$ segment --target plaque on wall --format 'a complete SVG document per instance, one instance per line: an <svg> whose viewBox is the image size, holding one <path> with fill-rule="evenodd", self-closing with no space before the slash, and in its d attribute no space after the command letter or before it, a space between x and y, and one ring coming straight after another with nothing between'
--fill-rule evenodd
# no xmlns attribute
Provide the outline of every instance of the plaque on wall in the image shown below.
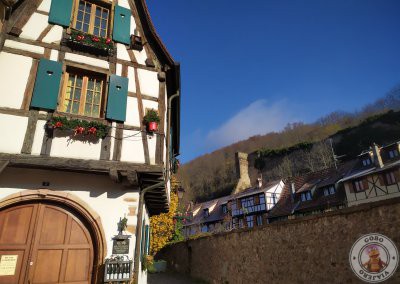
<svg viewBox="0 0 400 284"><path fill-rule="evenodd" d="M15 275L16 268L17 264L18 255L2 255L0 261L0 276L10 276Z"/></svg>
<svg viewBox="0 0 400 284"><path fill-rule="evenodd" d="M127 238L114 238L113 243L112 255L113 254L129 254L129 239Z"/></svg>

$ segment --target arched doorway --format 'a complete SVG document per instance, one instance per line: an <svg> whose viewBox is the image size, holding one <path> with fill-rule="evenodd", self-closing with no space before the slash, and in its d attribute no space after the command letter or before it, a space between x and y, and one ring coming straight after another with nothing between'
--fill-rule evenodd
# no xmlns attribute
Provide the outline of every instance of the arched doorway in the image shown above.
<svg viewBox="0 0 400 284"><path fill-rule="evenodd" d="M0 284L25 283L33 284L40 283L95 283L99 276L99 267L102 263L105 251L104 239L99 218L94 221L88 217L94 217L87 214L87 207L79 203L77 198L67 199L67 196L44 190L30 192L22 197L11 196L4 201L0 202L0 249L0 258L6 259L6 265L0 263Z"/></svg>

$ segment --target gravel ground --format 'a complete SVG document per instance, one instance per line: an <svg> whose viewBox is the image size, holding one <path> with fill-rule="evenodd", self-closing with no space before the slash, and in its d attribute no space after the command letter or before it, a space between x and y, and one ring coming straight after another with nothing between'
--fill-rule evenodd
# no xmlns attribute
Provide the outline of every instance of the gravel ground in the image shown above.
<svg viewBox="0 0 400 284"><path fill-rule="evenodd" d="M197 284L206 284L206 282L196 280L192 279L186 275L169 272L164 272L166 273L162 273L148 274L148 284L192 284L190 283Z"/></svg>

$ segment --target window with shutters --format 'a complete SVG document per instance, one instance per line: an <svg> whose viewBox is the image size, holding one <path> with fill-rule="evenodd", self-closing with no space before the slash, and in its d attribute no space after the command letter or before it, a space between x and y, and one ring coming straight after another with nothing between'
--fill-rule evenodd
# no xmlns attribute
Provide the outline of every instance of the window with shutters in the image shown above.
<svg viewBox="0 0 400 284"><path fill-rule="evenodd" d="M76 0L75 8L74 13L73 28L80 31L101 37L105 37L109 35L110 11L111 7L99 1L92 1Z"/></svg>
<svg viewBox="0 0 400 284"><path fill-rule="evenodd" d="M63 91L60 105L59 106L59 111L67 113L98 118L103 117L104 109L105 105L104 100L106 77L107 76L96 73L88 72L73 68L68 68L65 73Z"/></svg>

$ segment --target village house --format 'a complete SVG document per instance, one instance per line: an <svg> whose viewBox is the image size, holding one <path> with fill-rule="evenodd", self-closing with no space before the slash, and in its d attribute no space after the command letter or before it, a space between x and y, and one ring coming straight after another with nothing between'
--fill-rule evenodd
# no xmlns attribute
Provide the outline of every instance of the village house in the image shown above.
<svg viewBox="0 0 400 284"><path fill-rule="evenodd" d="M179 151L180 107L180 66L172 58L156 33L144 0L0 0L0 130L2 134L0 144L0 283L94 283L122 279L129 281L134 277L136 283L148 283L140 262L149 249L149 217L167 211L169 207L170 170Z"/></svg>
<svg viewBox="0 0 400 284"><path fill-rule="evenodd" d="M359 155L355 166L340 182L344 183L344 187L346 191L348 206L354 206L359 204L381 200L400 196L400 161L399 148L400 142L397 142L381 147L375 144L371 146L371 148L363 152Z"/></svg>
<svg viewBox="0 0 400 284"><path fill-rule="evenodd" d="M247 154L241 153L236 153L236 167L238 175L238 181L233 194L206 202L197 204L190 208L188 212L190 217L184 228L185 236L188 237L201 233L214 233L239 228L249 228L262 225L267 223L267 214L279 200L284 184L282 180L273 181L263 185L261 177L258 179L255 187L251 187L250 179L248 173L248 163Z"/></svg>
<svg viewBox="0 0 400 284"><path fill-rule="evenodd" d="M355 162L348 162L338 166L338 168L332 168L286 179L284 188L280 199L276 205L268 215L268 221L273 222L281 220L292 219L297 217L321 213L339 209L346 207L346 195L342 184L337 182L350 171Z"/></svg>

